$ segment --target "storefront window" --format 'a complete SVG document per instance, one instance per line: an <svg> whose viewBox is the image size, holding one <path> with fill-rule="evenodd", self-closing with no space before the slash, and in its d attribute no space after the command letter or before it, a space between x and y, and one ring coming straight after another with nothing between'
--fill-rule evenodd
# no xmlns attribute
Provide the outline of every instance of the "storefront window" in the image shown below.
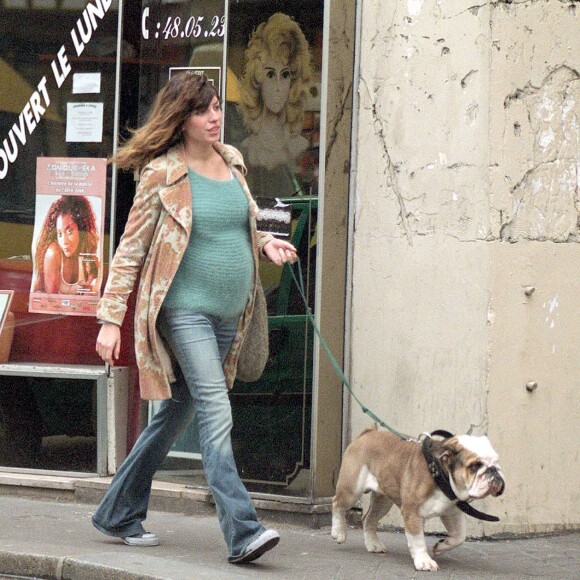
<svg viewBox="0 0 580 580"><path fill-rule="evenodd" d="M0 0L0 290L13 290L12 312L16 325L7 363L103 365L93 349L99 328L93 312L107 273L110 238L115 248L124 227L136 187L134 176L124 171L115 175L105 163L117 141L144 122L155 95L173 73L207 74L222 96L225 114L224 141L241 149L247 163L249 185L262 210L284 208L289 224L279 232L298 246L308 305L314 309L319 178L320 89L322 73L323 0L149 0L124 2L121 51L118 56L118 0L57 0L43 4ZM309 483L313 364L313 339L304 304L289 270L266 265L260 269L270 316L271 358L261 380L251 384L237 383L231 395L234 418L233 444L240 473L251 490L307 495ZM0 376L0 433L12 432L9 448L0 441L0 465L76 471L95 471L96 382L30 377L20 380L16 398L13 378ZM176 442L159 478L202 485L195 422ZM134 366L131 314L125 321L121 365ZM140 426L138 395L130 398L129 431L136 434ZM64 209L72 204L86 217L72 224L72 241L65 242L73 211ZM12 428L23 412L19 401L29 401L25 430ZM26 453L11 453L26 436L35 446ZM55 444L77 438L78 453ZM61 259L51 271L50 250ZM115 126L116 101L120 106Z"/></svg>
<svg viewBox="0 0 580 580"><path fill-rule="evenodd" d="M323 1L241 1L175 3L145 2L141 21L144 25L141 54L140 115L146 110L153 94L176 69L204 72L217 83L225 103L224 141L239 148L243 154L248 168L248 184L261 209L283 207L292 216L286 234L299 249L309 307L314 306L320 105ZM307 492L310 449L312 380L312 330L306 318L306 308L288 270L265 265L261 267L262 280L267 296L270 319L270 360L260 381L249 384L237 382L231 394L234 419L233 445L240 474L250 489L299 494ZM166 464L168 471L158 477L195 483L195 459L199 457L195 424L177 440Z"/></svg>
<svg viewBox="0 0 580 580"><path fill-rule="evenodd" d="M14 291L11 310L15 320L14 334L8 349L8 362L62 365L95 365L100 363L93 349L98 327L93 313L103 275L104 255L108 236L111 187L105 160L113 149L118 18L117 0L31 2L0 1L0 289ZM0 465L55 470L95 472L96 466L96 381L1 375L0 384Z"/></svg>

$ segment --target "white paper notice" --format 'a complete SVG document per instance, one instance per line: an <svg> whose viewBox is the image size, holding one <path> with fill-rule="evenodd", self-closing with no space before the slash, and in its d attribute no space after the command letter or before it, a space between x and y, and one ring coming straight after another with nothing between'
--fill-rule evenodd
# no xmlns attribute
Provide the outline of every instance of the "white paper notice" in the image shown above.
<svg viewBox="0 0 580 580"><path fill-rule="evenodd" d="M66 137L66 142L102 142L103 126L103 103L67 103L67 114Z"/></svg>
<svg viewBox="0 0 580 580"><path fill-rule="evenodd" d="M73 73L73 80L72 93L75 94L100 93L101 87L101 73Z"/></svg>

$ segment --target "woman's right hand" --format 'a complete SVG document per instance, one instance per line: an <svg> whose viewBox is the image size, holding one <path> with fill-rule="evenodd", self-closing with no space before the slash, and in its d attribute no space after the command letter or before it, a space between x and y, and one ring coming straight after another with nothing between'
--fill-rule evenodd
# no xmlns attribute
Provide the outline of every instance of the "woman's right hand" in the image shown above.
<svg viewBox="0 0 580 580"><path fill-rule="evenodd" d="M112 366L114 364L114 360L118 359L120 354L121 340L120 327L112 323L105 322L102 325L97 338L96 347L97 352L104 362Z"/></svg>

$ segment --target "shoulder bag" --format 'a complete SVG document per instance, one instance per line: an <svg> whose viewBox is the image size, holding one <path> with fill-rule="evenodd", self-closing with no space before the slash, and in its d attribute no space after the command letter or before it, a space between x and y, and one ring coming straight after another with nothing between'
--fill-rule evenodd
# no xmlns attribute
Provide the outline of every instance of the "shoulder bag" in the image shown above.
<svg viewBox="0 0 580 580"><path fill-rule="evenodd" d="M238 361L236 379L245 382L253 382L258 380L261 376L268 360L269 354L268 319L267 306L262 284L258 278L253 312L242 344Z"/></svg>

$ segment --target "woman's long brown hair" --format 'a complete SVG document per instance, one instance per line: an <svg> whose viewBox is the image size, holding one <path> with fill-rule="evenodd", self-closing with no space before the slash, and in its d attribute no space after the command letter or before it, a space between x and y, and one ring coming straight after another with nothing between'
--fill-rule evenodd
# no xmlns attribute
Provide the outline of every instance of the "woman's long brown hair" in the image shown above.
<svg viewBox="0 0 580 580"><path fill-rule="evenodd" d="M217 91L206 76L186 73L180 73L171 77L167 83L159 92L148 115L147 121L141 128L131 131L131 136L118 150L116 154L108 160L115 163L120 169L135 170L140 170L150 161L166 152L169 148L182 140L182 131L184 123L191 114L204 111L210 104L214 96L218 96Z"/></svg>

